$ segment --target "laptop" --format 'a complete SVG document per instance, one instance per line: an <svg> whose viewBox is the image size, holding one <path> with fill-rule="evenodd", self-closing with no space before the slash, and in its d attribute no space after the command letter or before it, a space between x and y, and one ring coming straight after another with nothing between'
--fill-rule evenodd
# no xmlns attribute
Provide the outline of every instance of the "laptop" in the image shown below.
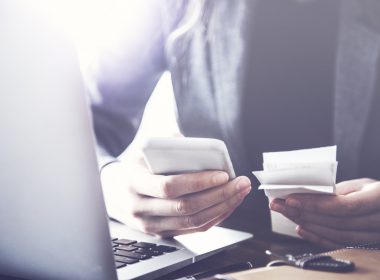
<svg viewBox="0 0 380 280"><path fill-rule="evenodd" d="M251 234L219 227L215 227L206 232L191 234L170 239L162 239L134 231L119 223L109 220L105 208L94 149L94 140L89 110L87 105L75 51L59 24L46 17L48 13L33 7L34 1L10 1L1 1L0 8L0 223L1 230L0 243L0 276L27 279L153 279L197 261L249 238Z"/></svg>

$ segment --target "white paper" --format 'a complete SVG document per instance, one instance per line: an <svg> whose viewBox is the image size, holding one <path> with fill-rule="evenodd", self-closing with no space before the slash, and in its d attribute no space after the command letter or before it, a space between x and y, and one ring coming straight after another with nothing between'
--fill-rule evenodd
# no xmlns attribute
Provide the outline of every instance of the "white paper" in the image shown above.
<svg viewBox="0 0 380 280"><path fill-rule="evenodd" d="M257 177L261 184L286 185L310 185L333 186L335 183L335 176L337 167L337 163L327 163L323 165L304 167L287 168L275 170L273 169L270 171L256 171L252 173Z"/></svg>
<svg viewBox="0 0 380 280"><path fill-rule="evenodd" d="M263 153L263 171L252 171L261 184L259 188L265 191L266 195L272 198L284 198L288 195L294 193L318 193L335 194L335 188L337 168L336 153L336 146L318 148L281 152Z"/></svg>
<svg viewBox="0 0 380 280"><path fill-rule="evenodd" d="M289 151L275 152L271 152L263 153L263 158L265 163L271 163L292 162L296 163L319 162L336 162L336 154L337 146L329 146L327 147L315 148Z"/></svg>
<svg viewBox="0 0 380 280"><path fill-rule="evenodd" d="M311 194L334 194L335 190L334 187L324 186L302 186L298 187L293 185L292 186L266 185L261 185L259 189L262 189L269 198L280 198L284 199L289 195L294 193Z"/></svg>
<svg viewBox="0 0 380 280"><path fill-rule="evenodd" d="M278 233L298 238L300 238L296 231L297 224L292 221L288 219L280 213L273 211L271 211L271 217L272 231Z"/></svg>
<svg viewBox="0 0 380 280"><path fill-rule="evenodd" d="M337 168L338 164L336 160L336 146L318 148L281 152L263 153L263 171L252 171L261 184L259 189L264 190L265 194L271 199L276 198L285 198L289 195L295 193L322 194L335 194L335 188ZM271 210L271 216L272 230L275 232L288 235L295 237L299 237L295 230L296 224L281 214Z"/></svg>

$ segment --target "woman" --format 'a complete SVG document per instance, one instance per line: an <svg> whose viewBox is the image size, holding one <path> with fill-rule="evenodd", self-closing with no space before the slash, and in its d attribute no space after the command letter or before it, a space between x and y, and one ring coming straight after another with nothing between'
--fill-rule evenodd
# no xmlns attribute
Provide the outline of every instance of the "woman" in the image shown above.
<svg viewBox="0 0 380 280"><path fill-rule="evenodd" d="M110 215L131 226L150 233L168 236L203 230L222 221L228 226L266 235L270 230L268 203L262 192L251 192L250 171L261 168L262 152L315 147L337 144L339 165L337 196L293 195L284 200L271 201L270 208L296 221L298 234L305 239L329 247L376 242L380 242L380 161L379 90L380 4L375 0L326 1L318 0L260 0L250 1L207 0L203 1L156 1L140 3L133 14L134 23L125 25L124 37L120 37L118 47L104 48L93 62L84 67L92 98L92 108L102 170L102 178L107 205ZM226 142L237 174L242 175L229 183L225 173L209 172L171 176L150 175L138 152L133 154L133 148L126 149L134 138L147 100L162 73L166 68L171 71L178 112L177 118L182 134L186 136L219 138ZM133 37L131 30L137 30L141 36Z"/></svg>

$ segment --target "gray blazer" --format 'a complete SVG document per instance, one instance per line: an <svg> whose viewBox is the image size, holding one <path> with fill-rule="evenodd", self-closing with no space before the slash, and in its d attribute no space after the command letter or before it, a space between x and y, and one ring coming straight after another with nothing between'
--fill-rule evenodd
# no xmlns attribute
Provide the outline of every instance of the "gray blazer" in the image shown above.
<svg viewBox="0 0 380 280"><path fill-rule="evenodd" d="M247 155L247 144L244 139L244 129L242 116L243 96L248 93L244 85L246 57L251 46L244 35L254 23L253 19L258 12L259 1L265 1L275 9L279 3L294 2L298 5L312 5L314 1L286 0L241 0L237 1L221 0L205 0L199 16L189 30L174 39L168 34L192 20L192 14L197 11L180 1L153 1L149 7L160 12L150 20L156 21L148 31L145 47L139 53L138 62L132 61L128 47L109 63L106 57L98 63L97 71L88 71L85 78L91 82L92 109L95 130L99 147L99 161L103 164L121 153L133 139L140 122L144 107L154 87L163 71L167 69L171 70L178 111L178 122L183 133L187 136L212 137L222 139L227 143L237 173L249 176L253 168ZM333 96L335 100L332 119L333 135L332 143L338 144L339 179L343 180L360 177L370 177L380 179L380 44L380 2L375 0L333 0L339 10L339 28L335 61ZM233 227L257 232L269 228L266 200L262 194L254 191L230 219L229 224ZM294 143L297 148L307 147L309 143ZM275 83L277 77L272 77L268 78ZM280 145L272 150L282 150ZM166 44L169 37L170 45Z"/></svg>

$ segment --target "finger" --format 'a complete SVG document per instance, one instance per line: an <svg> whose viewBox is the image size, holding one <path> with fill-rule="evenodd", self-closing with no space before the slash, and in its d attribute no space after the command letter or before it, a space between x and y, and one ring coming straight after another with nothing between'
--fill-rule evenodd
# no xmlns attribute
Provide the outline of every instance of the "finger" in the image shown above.
<svg viewBox="0 0 380 280"><path fill-rule="evenodd" d="M380 233L378 232L351 231L347 230L338 230L331 228L314 224L303 224L301 227L306 230L315 234L322 238L330 240L333 242L348 245L353 245L371 243L380 242Z"/></svg>
<svg viewBox="0 0 380 280"><path fill-rule="evenodd" d="M301 225L305 223L315 224L324 226L339 230L349 230L372 231L380 231L380 212L371 213L366 215L358 216L340 217L315 213L306 210L300 211L297 209L286 205L285 201L280 199L274 200L270 203L270 209L280 213L297 224Z"/></svg>
<svg viewBox="0 0 380 280"><path fill-rule="evenodd" d="M380 210L380 205L378 202L380 199L380 184L376 182L366 186L361 190L344 195L339 195L293 194L286 199L286 205L298 209L301 211L309 211L320 214L323 214L341 217L348 216L357 216L375 212Z"/></svg>
<svg viewBox="0 0 380 280"><path fill-rule="evenodd" d="M275 211L282 214L283 215L294 222L295 223L299 225L300 223L299 219L301 211L300 212L298 208L291 207L287 205L286 204L284 199L279 199L277 198L270 201L269 206L270 210Z"/></svg>
<svg viewBox="0 0 380 280"><path fill-rule="evenodd" d="M380 231L380 212L374 213L363 216L343 217L339 217L327 215L322 215L307 211L297 211L297 209L285 208L282 214L288 218L301 225L306 223L311 224L315 224L339 230L349 230L372 231Z"/></svg>
<svg viewBox="0 0 380 280"><path fill-rule="evenodd" d="M286 207L284 199L274 198L276 199L269 199L269 209L273 210L274 211L281 212L285 211L285 207Z"/></svg>
<svg viewBox="0 0 380 280"><path fill-rule="evenodd" d="M134 177L131 185L137 193L160 198L175 198L191 193L203 191L207 189L227 183L229 178L227 172L217 171L208 171L204 172L190 173L185 174L165 176L163 175L153 175L148 172L141 173Z"/></svg>
<svg viewBox="0 0 380 280"><path fill-rule="evenodd" d="M242 196L245 197L250 191L243 191L243 194L239 194L232 197L224 202L211 207L204 210L193 215L173 217L167 217L147 216L141 218L141 227L142 231L150 233L158 233L171 230L186 229L190 229L199 228L204 225L216 218L224 214L229 212L234 209L243 201Z"/></svg>
<svg viewBox="0 0 380 280"><path fill-rule="evenodd" d="M139 203L135 205L134 212L135 215L173 216L180 216L191 215L227 200L235 195L239 193L244 194L246 190L250 190L251 186L246 183L245 177L232 181L224 185L212 188L205 191L187 195L174 199L169 199L149 198L144 201L144 203Z"/></svg>
<svg viewBox="0 0 380 280"><path fill-rule="evenodd" d="M181 230L175 230L165 231L161 232L157 235L161 237L171 237L181 235L198 232L202 232L206 231L212 227L217 225L219 224L231 215L234 211L234 209L214 219L198 228L189 229Z"/></svg>
<svg viewBox="0 0 380 280"><path fill-rule="evenodd" d="M336 185L336 194L339 195L346 195L350 193L355 192L362 188L362 187L366 185L374 182L374 180L373 179L365 178L362 178L353 180L345 181L341 182L337 184Z"/></svg>
<svg viewBox="0 0 380 280"><path fill-rule="evenodd" d="M347 200L347 204L349 209L353 215L362 215L375 212L380 211L380 202L379 204L380 196L380 181L373 181L373 182L363 185L359 191L350 193L345 196Z"/></svg>
<svg viewBox="0 0 380 280"><path fill-rule="evenodd" d="M304 239L311 242L319 245L326 248L331 249L329 250L338 249L344 247L344 246L333 242L327 239L321 237L303 228L301 227L303 226L297 226L296 229L297 234Z"/></svg>

